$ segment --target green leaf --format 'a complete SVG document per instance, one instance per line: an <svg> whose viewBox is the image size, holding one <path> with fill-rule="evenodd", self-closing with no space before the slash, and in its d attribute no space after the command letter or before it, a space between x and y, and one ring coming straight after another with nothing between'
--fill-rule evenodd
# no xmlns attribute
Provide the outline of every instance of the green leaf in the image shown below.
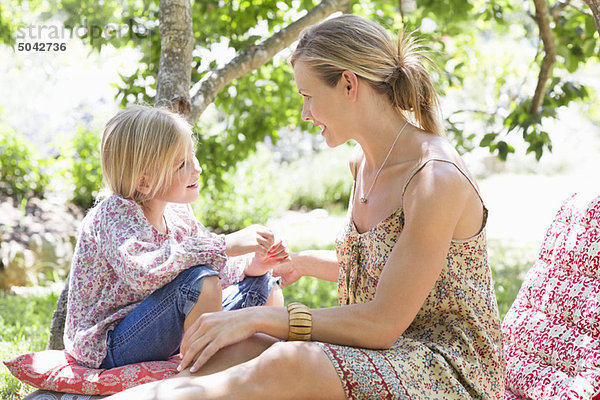
<svg viewBox="0 0 600 400"><path fill-rule="evenodd" d="M488 133L481 139L480 143L480 147L490 147L497 137L499 135L496 133Z"/></svg>
<svg viewBox="0 0 600 400"><path fill-rule="evenodd" d="M504 141L500 141L496 144L496 148L498 152L498 156L502 161L506 161L507 157L509 153L514 153L515 149L510 145Z"/></svg>

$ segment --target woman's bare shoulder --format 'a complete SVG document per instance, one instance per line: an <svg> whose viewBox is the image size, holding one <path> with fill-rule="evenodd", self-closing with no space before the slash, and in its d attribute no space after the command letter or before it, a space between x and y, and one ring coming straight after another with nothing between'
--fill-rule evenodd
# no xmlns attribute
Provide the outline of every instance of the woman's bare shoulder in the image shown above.
<svg viewBox="0 0 600 400"><path fill-rule="evenodd" d="M438 190L459 191L461 192L468 188L464 181L463 170L471 180L472 178L459 154L448 140L443 137L431 135L424 135L421 137L420 159L417 165L418 172L414 177L412 184L413 188L412 192L423 194ZM433 160L441 160L442 162L431 161Z"/></svg>
<svg viewBox="0 0 600 400"><path fill-rule="evenodd" d="M422 138L421 147L421 158L423 161L431 159L442 159L454 162L460 162L460 156L456 150L448 140L444 137L429 134Z"/></svg>

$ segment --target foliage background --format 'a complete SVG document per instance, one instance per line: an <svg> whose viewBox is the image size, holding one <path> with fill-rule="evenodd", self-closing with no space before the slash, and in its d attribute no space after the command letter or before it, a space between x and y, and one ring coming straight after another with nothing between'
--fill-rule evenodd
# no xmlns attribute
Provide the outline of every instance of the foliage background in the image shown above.
<svg viewBox="0 0 600 400"><path fill-rule="evenodd" d="M418 9L401 17L394 1L352 1L349 10L373 19L397 31L404 21L407 30L420 29L419 35L434 50L432 56L440 68L433 72L440 92L449 136L478 177L490 214L488 229L491 261L501 313L505 313L517 292L524 272L531 266L541 238L560 202L575 190L594 196L600 186L598 87L598 35L579 1L571 2L554 27L560 54L541 114L532 117L527 111L542 54L530 2L468 0L454 0L451 4L426 0L417 2ZM70 24L76 26L103 26L109 21L136 26L136 35L115 40L86 37L69 39L66 54L19 53L9 46L0 46L0 87L10 95L0 97L0 190L26 202L31 196L61 197L86 209L92 203L101 181L98 160L98 145L103 125L118 107L133 102L154 102L160 42L156 32L157 2L129 2L105 1L102 7L92 0L52 2L18 1L0 4L0 34L6 42L15 35L19 21L25 24ZM330 151L299 116L300 103L284 51L263 67L226 87L197 123L198 152L204 171L201 198L193 205L197 215L208 227L219 232L233 231L251 223L265 223L286 238L291 249L331 248L332 238L344 220L351 180L347 169L348 145ZM193 2L196 46L194 81L233 57L236 51L269 35L313 5L314 1L230 1L227 8L216 0ZM44 348L56 292L30 296L5 294L0 299L0 355L4 358ZM286 301L299 300L316 307L335 304L335 285L306 278L285 290ZM32 389L18 383L4 369L0 370L0 398L17 398ZM60 282L65 276L55 276L46 283Z"/></svg>
<svg viewBox="0 0 600 400"><path fill-rule="evenodd" d="M446 96L457 90L470 97L445 109L446 122L450 137L461 151L466 152L482 147L504 160L518 150L534 154L537 159L552 149L552 138L542 124L542 119L555 118L559 109L575 100L593 100L593 96L582 81L571 75L599 58L598 34L591 14L582 0L549 3L558 55L544 101L538 114L529 112L543 51L532 3L510 0L454 0L451 5L430 0L403 0L396 2L377 0L352 0L345 11L363 15L375 20L395 33L402 29L415 32L432 50L431 56L439 67L434 76L439 91ZM134 67L120 73L114 85L116 99L121 106L134 102L153 103L156 95L157 76L161 46L158 30L159 0L148 2L106 0L100 5L94 0L79 2L68 0L59 1L19 0L13 3L0 3L0 40L11 44L33 35L27 29L34 23L57 21L64 26L73 27L80 39L97 53L107 49L135 49L140 56ZM207 187L221 189L223 175L255 150L255 145L266 139L276 141L280 136L282 127L302 126L299 116L300 97L296 96L290 66L285 62L290 50L284 50L270 62L236 80L219 93L214 102L215 123L207 129L205 116L196 124L200 143L198 152L203 168L211 173L207 178ZM194 31L194 44L192 84L200 84L212 69L223 66L242 50L253 46L305 14L317 2L312 0L264 0L260 2L207 0L191 2ZM490 55L491 41L500 37L513 48ZM485 83L485 90L475 93L461 90L472 82Z"/></svg>

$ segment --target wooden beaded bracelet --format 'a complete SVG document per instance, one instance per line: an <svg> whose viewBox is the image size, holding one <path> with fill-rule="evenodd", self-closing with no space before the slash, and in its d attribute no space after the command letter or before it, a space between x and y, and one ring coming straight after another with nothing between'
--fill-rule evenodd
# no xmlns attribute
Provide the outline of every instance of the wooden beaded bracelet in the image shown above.
<svg viewBox="0 0 600 400"><path fill-rule="evenodd" d="M289 304L287 308L289 316L289 326L288 341L310 341L312 334L312 316L311 312L307 306L303 304L294 302Z"/></svg>

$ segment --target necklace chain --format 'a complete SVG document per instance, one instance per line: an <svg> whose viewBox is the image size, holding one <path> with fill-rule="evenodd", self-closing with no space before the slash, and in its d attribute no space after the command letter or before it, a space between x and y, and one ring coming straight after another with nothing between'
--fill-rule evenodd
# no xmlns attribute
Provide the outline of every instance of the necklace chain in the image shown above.
<svg viewBox="0 0 600 400"><path fill-rule="evenodd" d="M398 133L387 154L383 162L376 173L374 178L368 191L366 195L361 196L359 200L361 204L362 203L367 203L368 199L368 195L369 196L378 177L381 171L385 165L387 161L390 156L393 149L398 139L405 128L408 124L408 120L405 123Z"/></svg>

